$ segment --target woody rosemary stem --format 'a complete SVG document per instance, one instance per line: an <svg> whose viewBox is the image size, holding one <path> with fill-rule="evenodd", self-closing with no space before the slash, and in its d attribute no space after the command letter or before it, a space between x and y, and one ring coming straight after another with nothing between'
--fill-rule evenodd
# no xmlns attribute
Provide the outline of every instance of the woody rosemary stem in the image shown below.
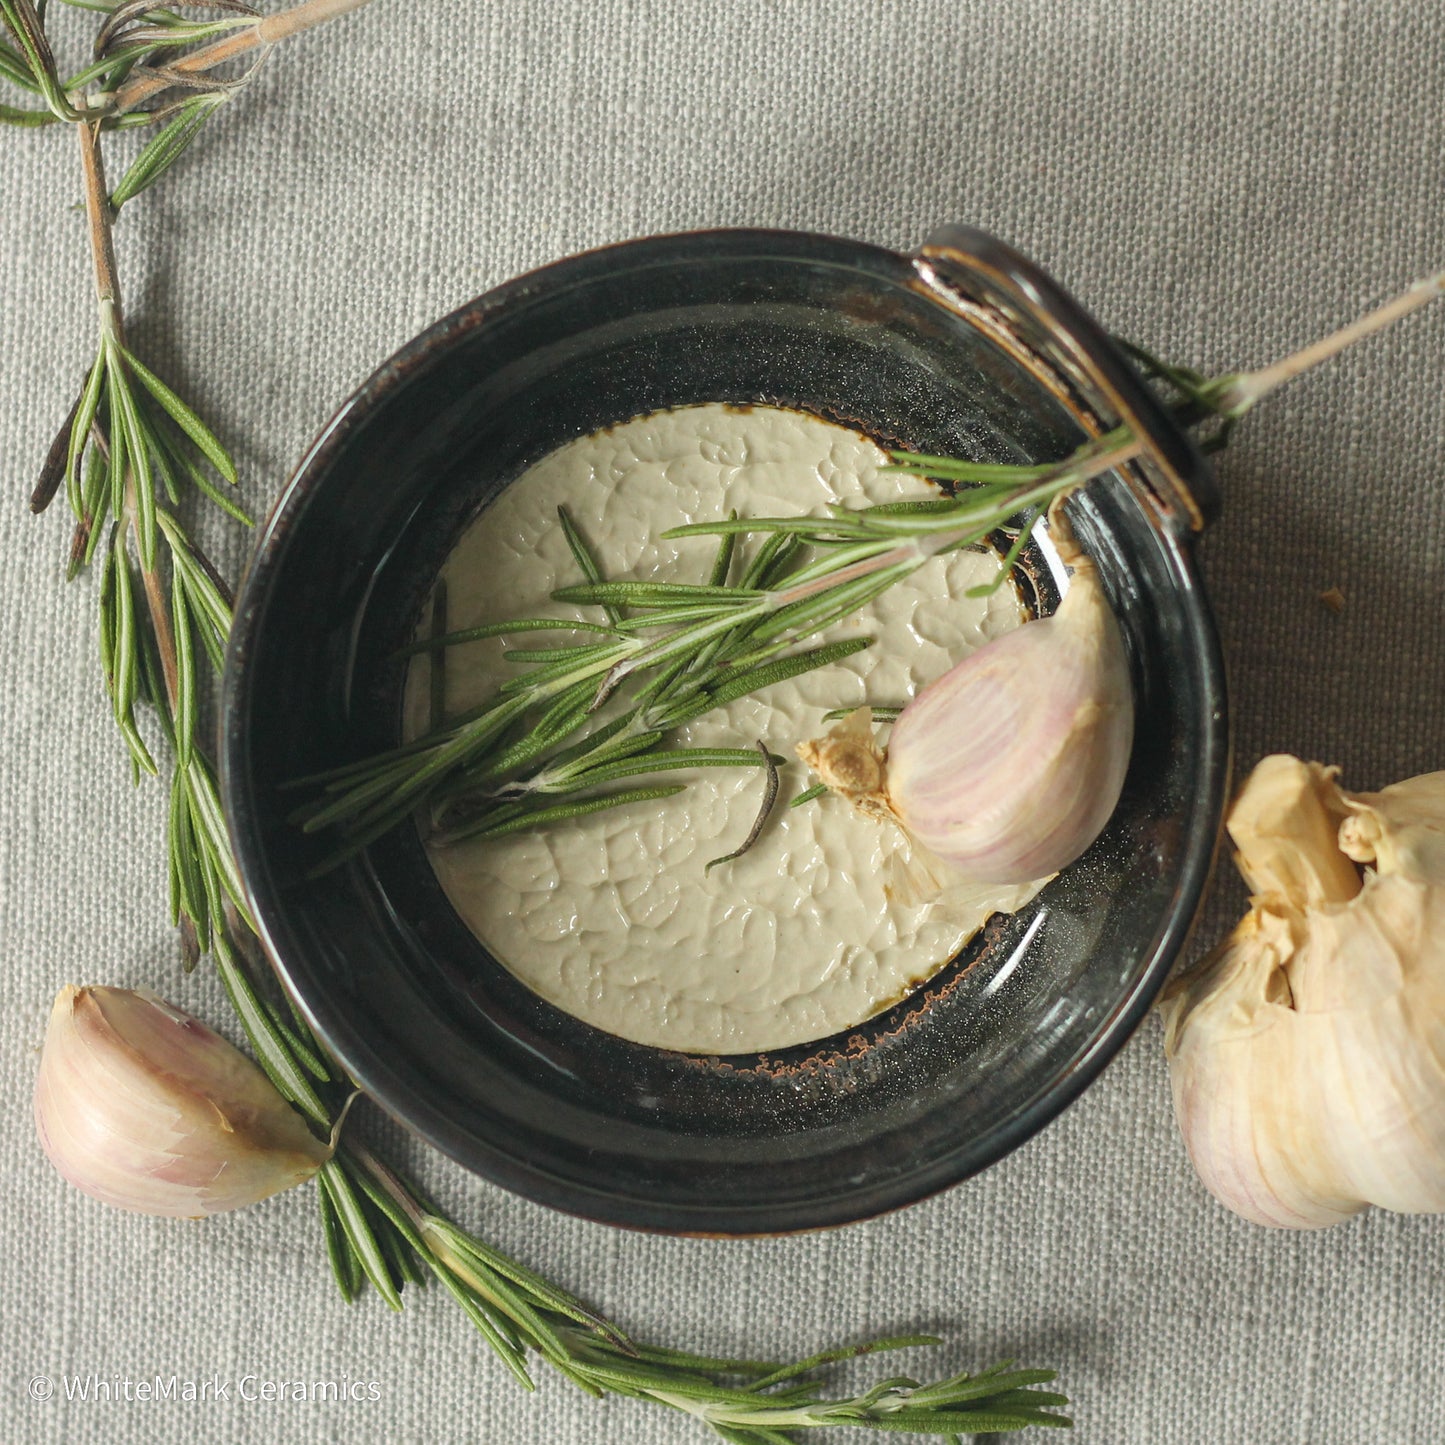
<svg viewBox="0 0 1445 1445"><path fill-rule="evenodd" d="M1214 397L1214 408L1224 415L1241 415L1258 401L1278 387L1339 354L1359 341L1386 328L1445 293L1445 271L1440 271L1417 282L1379 307L1334 332L1262 369L1222 378Z"/></svg>
<svg viewBox="0 0 1445 1445"><path fill-rule="evenodd" d="M266 47L368 4L371 0L305 0L302 4L261 20L255 25L185 56L170 66L172 75L160 74L138 76L124 84L113 96L109 110L117 115L135 110L156 94L174 86L174 73L189 76L201 75L258 47Z"/></svg>

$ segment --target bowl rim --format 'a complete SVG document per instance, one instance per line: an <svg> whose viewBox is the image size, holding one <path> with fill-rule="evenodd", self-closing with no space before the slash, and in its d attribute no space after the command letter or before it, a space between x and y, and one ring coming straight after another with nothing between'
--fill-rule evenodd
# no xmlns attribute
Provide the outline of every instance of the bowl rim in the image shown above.
<svg viewBox="0 0 1445 1445"><path fill-rule="evenodd" d="M767 228L719 228L650 235L595 248L541 266L491 288L431 324L386 359L340 404L307 447L262 524L238 597L227 654L220 712L220 782L227 823L249 909L267 958L285 991L325 1047L362 1091L403 1126L466 1168L529 1199L590 1220L665 1233L737 1237L798 1232L874 1217L922 1201L998 1162L1053 1120L1090 1085L1143 1021L1194 927L1218 851L1232 760L1222 646L1193 553L1196 530L1168 516L1156 527L1177 577L1188 623L1188 637L1211 708L1202 721L1196 797L1215 826L1187 834L1170 900L1146 963L1104 1016L1084 1052L992 1133L991 1146L970 1160L943 1155L930 1169L902 1175L888 1184L777 1207L646 1205L629 1196L623 1218L614 1193L538 1169L457 1124L388 1058L377 1052L288 951L284 905L268 884L245 785L248 660L292 524L310 493L374 410L498 313L542 290L607 273L614 261L656 255L678 261L691 252L720 258L762 248L814 258L819 247L884 274L907 276L934 238L910 256L864 242L816 233ZM1122 397L1176 473L1199 488L1209 515L1216 505L1212 471L1098 323L1050 276L1013 248L972 227L949 227L937 234L954 253L976 258L1082 351L1101 360L1110 391ZM867 1193L870 1203L860 1210L856 1195Z"/></svg>

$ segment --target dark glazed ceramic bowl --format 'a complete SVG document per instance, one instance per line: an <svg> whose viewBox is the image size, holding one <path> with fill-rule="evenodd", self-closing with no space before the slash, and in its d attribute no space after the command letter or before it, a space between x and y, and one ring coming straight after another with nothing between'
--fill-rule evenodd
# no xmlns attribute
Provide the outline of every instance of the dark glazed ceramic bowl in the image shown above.
<svg viewBox="0 0 1445 1445"><path fill-rule="evenodd" d="M527 1197L598 1220L649 1229L744 1234L834 1225L913 1202L991 1164L1047 1123L1094 1078L1147 1012L1186 936L1210 871L1227 786L1228 754L1220 648L1192 558L1192 540L1216 504L1210 472L1097 325L1029 261L984 235L960 228L941 232L911 257L830 237L762 231L707 232L635 241L563 261L500 287L445 318L384 365L339 411L301 464L264 531L237 613L224 707L224 792L235 847L265 943L288 990L351 1075L383 1107L461 1163ZM697 1057L634 1045L577 1022L519 985L465 929L433 878L414 830L397 830L348 867L308 881L321 846L287 824L284 782L396 744L402 672L393 652L412 634L434 573L465 523L526 467L567 440L644 412L702 401L781 404L860 428L884 444L996 460L1058 459L1100 428L1128 419L1149 442L1144 459L1095 482L1071 503L1076 530L1095 557L1126 634L1137 682L1138 733L1124 797L1104 837L1018 915L997 919L926 986L869 1023L818 1043L759 1056ZM1040 553L1033 566L1043 608L1057 595Z"/></svg>

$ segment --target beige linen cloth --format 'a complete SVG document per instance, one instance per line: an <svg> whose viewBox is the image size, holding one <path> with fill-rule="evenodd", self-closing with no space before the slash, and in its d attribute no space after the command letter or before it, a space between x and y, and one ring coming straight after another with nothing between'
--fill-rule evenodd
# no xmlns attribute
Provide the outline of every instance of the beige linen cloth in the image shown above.
<svg viewBox="0 0 1445 1445"><path fill-rule="evenodd" d="M1445 7L1436 0L730 0L378 0L368 11L285 46L168 180L125 215L118 242L135 340L235 446L249 504L263 511L330 410L387 354L444 311L528 267L617 238L702 226L765 225L834 232L906 249L944 220L985 226L1043 261L1111 328L1201 367L1262 364L1445 262ZM57 131L0 134L0 909L0 1182L8 1260L0 1306L0 1439L9 1442L484 1442L488 1445L683 1445L711 1437L687 1417L628 1402L595 1403L544 1372L536 1395L521 1392L438 1288L393 1318L373 1296L348 1309L331 1291L310 1188L202 1225L109 1212L62 1185L38 1151L29 1118L32 1081L51 997L65 981L148 984L226 1028L230 1015L209 972L182 977L165 915L161 787L132 787L98 682L92 580L63 587L64 517L29 518L28 485L87 363L93 325L73 138ZM655 1239L570 1220L512 1197L415 1148L412 1161L448 1208L648 1338L709 1351L786 1354L880 1331L935 1329L950 1340L918 1373L1009 1358L1059 1367L1083 1445L1319 1444L1445 1440L1445 1220L1369 1215L1322 1235L1267 1233L1228 1216L1196 1184L1172 1125L1157 1023L1152 1019L1085 1098L1028 1145L978 1179L896 1216L818 1236L746 1243ZM1220 462L1226 514L1204 543L1204 565L1229 651L1239 764L1279 748L1341 764L1357 788L1445 766L1444 307L1414 319L1266 404ZM67 1379L155 1379L226 1384L228 1398L197 1403L64 1400ZM257 1398L263 1381L375 1382L377 1399L301 1405ZM1229 881L1202 924L1200 943L1217 938L1241 896ZM37 1376L53 1381L56 1399L30 1398Z"/></svg>

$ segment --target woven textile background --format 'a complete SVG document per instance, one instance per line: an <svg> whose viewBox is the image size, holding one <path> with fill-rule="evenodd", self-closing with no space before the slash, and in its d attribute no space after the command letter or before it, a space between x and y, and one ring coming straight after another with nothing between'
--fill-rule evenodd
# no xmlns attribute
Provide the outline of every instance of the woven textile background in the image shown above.
<svg viewBox="0 0 1445 1445"><path fill-rule="evenodd" d="M388 353L446 310L528 267L617 238L702 226L760 225L822 230L907 249L943 220L988 227L1043 262L1111 328L1201 367L1262 364L1445 262L1445 5L1435 0L780 0L379 0L365 12L285 46L168 180L125 214L120 255L135 341L235 446L249 503L263 510L334 405ZM74 140L58 130L0 134L0 1183L8 1260L0 1309L0 1438L8 1442L379 1441L673 1445L710 1438L688 1418L625 1402L594 1403L545 1374L535 1396L522 1394L438 1288L392 1318L373 1296L348 1309L331 1291L310 1188L202 1225L121 1216L62 1186L34 1143L29 1096L51 996L62 982L147 983L218 1024L230 1015L207 970L183 978L165 916L162 787L132 788L98 683L92 580L63 587L64 517L30 518L24 496L89 358L93 326ZM986 1175L900 1215L819 1236L747 1243L657 1239L580 1223L526 1204L394 1139L447 1207L649 1338L717 1352L786 1353L878 1331L936 1329L951 1342L920 1370L1010 1358L1059 1367L1084 1445L1321 1444L1445 1440L1445 1220L1369 1215L1317 1236L1265 1232L1229 1217L1196 1184L1173 1129L1157 1023L1152 1018L1105 1076L1055 1125ZM1277 748L1340 763L1361 788L1445 765L1445 414L1442 306L1270 400L1220 461L1227 508L1202 555L1229 652L1239 766ZM32 1376L229 1379L232 1399L203 1405L31 1401ZM244 1377L377 1381L379 1400L303 1406L236 1399ZM1198 941L1213 941L1240 905L1241 890L1222 876ZM1318 598L1332 586L1347 600L1335 615ZM234 572L246 543L218 544Z"/></svg>

